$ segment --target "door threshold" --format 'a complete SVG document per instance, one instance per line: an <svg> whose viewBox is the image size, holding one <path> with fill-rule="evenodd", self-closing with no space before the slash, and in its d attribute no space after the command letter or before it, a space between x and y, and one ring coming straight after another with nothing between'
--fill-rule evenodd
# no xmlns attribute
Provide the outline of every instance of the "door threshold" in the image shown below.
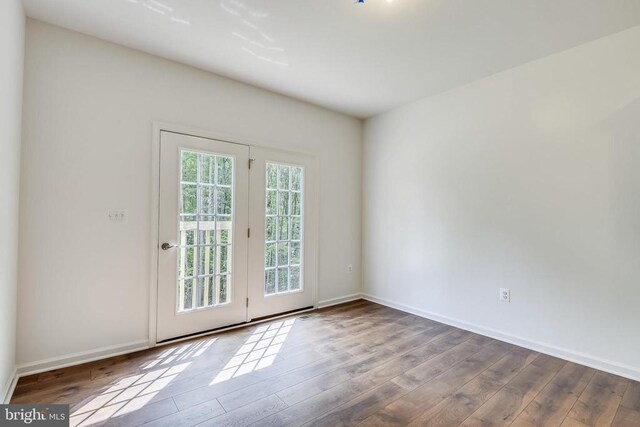
<svg viewBox="0 0 640 427"><path fill-rule="evenodd" d="M252 319L251 323L259 323L268 320L275 319L288 316L294 314L307 311L313 310L314 309L313 305L308 307L301 308L299 309L291 310L279 313L272 315L263 316L258 318Z"/></svg>
<svg viewBox="0 0 640 427"><path fill-rule="evenodd" d="M290 316L296 314L313 311L317 308L310 306L303 308L289 311L253 319L248 322L243 322L235 324L212 329L200 332L185 335L174 338L171 338L157 342L155 346L162 346L175 343L216 334L228 331L242 328L266 322L273 320Z"/></svg>

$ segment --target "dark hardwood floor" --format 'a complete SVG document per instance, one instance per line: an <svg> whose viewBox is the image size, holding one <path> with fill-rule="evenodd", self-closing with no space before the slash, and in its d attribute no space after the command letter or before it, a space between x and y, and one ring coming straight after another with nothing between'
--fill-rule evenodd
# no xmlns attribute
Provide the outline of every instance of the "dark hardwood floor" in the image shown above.
<svg viewBox="0 0 640 427"><path fill-rule="evenodd" d="M446 426L640 426L640 383L572 363L365 301L354 302L216 335L21 378L11 403L67 403L71 405L72 425L112 425L133 426L147 423L153 426L299 426L377 425Z"/></svg>

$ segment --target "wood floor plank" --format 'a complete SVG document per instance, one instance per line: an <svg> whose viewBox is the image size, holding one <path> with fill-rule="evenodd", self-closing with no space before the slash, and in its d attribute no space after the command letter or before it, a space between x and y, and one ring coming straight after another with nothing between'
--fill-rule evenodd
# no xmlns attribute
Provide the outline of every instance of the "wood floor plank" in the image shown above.
<svg viewBox="0 0 640 427"><path fill-rule="evenodd" d="M78 367L76 368L72 367L70 368L56 369L56 370L45 372L37 375L37 381L42 387L42 384L50 381L54 381L59 384L63 383L67 384L92 378L90 377L91 370L83 367Z"/></svg>
<svg viewBox="0 0 640 427"><path fill-rule="evenodd" d="M323 415L348 402L359 395L371 390L377 386L384 382L384 378L372 372L367 372L358 377L345 381L320 393L314 395L276 414L261 421L259 426L292 426L301 425Z"/></svg>
<svg viewBox="0 0 640 427"><path fill-rule="evenodd" d="M276 394L290 406L330 389L343 382L348 381L362 373L366 372L380 364L393 358L395 354L389 350L385 349L369 355L366 354L353 360L340 368L329 372L280 391Z"/></svg>
<svg viewBox="0 0 640 427"><path fill-rule="evenodd" d="M28 375L20 377L16 385L16 391L28 384L32 384L37 382L40 375L41 374L31 374L33 375Z"/></svg>
<svg viewBox="0 0 640 427"><path fill-rule="evenodd" d="M310 426L317 427L327 426L328 427L354 425L362 421L372 414L392 401L397 399L407 392L405 389L391 382L386 382L381 385L363 394L307 424Z"/></svg>
<svg viewBox="0 0 640 427"><path fill-rule="evenodd" d="M621 377L603 372L597 372L591 380L584 391L574 405L569 413L568 417L590 426L607 426L611 425L620 405L623 397L629 384L629 381Z"/></svg>
<svg viewBox="0 0 640 427"><path fill-rule="evenodd" d="M322 356L312 351L301 357L294 359L283 360L278 363L260 370L251 372L246 374L227 379L224 377L216 382L216 379L221 372L215 372L205 377L208 384L194 389L187 383L179 390L175 389L168 389L167 393L172 393L177 405L180 410L218 397L246 387L266 379L275 377L289 371L316 361L322 359Z"/></svg>
<svg viewBox="0 0 640 427"><path fill-rule="evenodd" d="M145 424L145 427L188 427L196 425L223 414L226 412L221 405L216 399L214 399L191 407L185 410L176 412L170 415L164 416Z"/></svg>
<svg viewBox="0 0 640 427"><path fill-rule="evenodd" d="M112 417L108 420L107 424L111 427L135 427L163 417L167 415L177 413L177 408L171 398L152 403L146 403L147 396L140 396L126 402L124 406Z"/></svg>
<svg viewBox="0 0 640 427"><path fill-rule="evenodd" d="M315 347L317 351L330 354L336 351L348 351L354 354L361 354L365 352L371 352L385 346L391 345L394 340L406 339L407 336L412 336L433 328L433 326L418 324L410 328L404 329L403 334L399 336L393 332L402 328L399 322L400 318L381 326L373 328L373 324L370 323L358 333L345 335L339 339L334 339L326 343Z"/></svg>
<svg viewBox="0 0 640 427"><path fill-rule="evenodd" d="M511 351L499 360L434 407L424 413L410 424L416 426L428 425L433 426L450 426L459 425L499 390L516 375L536 358L539 354L528 350L513 346Z"/></svg>
<svg viewBox="0 0 640 427"><path fill-rule="evenodd" d="M390 340L383 346L397 354L403 354L408 352L412 349L422 345L433 340L444 336L455 331L455 329L446 325L441 324L428 329L404 340Z"/></svg>
<svg viewBox="0 0 640 427"><path fill-rule="evenodd" d="M640 412L640 382L635 381L631 381L628 388L623 397L621 404L622 405L629 409Z"/></svg>
<svg viewBox="0 0 640 427"><path fill-rule="evenodd" d="M52 384L40 385L38 388L12 396L11 403L49 403L53 404L60 403L68 403L73 404L89 397L95 394L99 394L106 390L113 380L112 379L100 381L87 380L79 381L74 383L61 385L54 382Z"/></svg>
<svg viewBox="0 0 640 427"><path fill-rule="evenodd" d="M419 366L425 358L436 358L440 353L432 350L441 346L437 341L442 341L451 345L458 343L461 338L462 342L452 348L451 351L459 347L459 354L460 358L472 349L476 351L482 347L476 343L465 343L469 339L469 335L459 334L458 340L448 334L439 340L429 343L402 356L398 356L391 353L391 356L372 361L370 366L363 370L361 366L351 371L352 375L342 377L332 377L331 387L316 380L310 382L306 388L296 388L296 394L287 395L290 399L297 395L296 402L285 410L266 419L261 421L261 425L298 425L327 414L361 394L369 392L385 382L412 367ZM444 357L438 365L442 369L446 369L444 363L452 359ZM298 400L301 393L306 399Z"/></svg>
<svg viewBox="0 0 640 427"><path fill-rule="evenodd" d="M331 388L358 375L376 367L389 360L393 360L398 355L394 350L384 349L370 355L366 354L352 361L339 369L317 377L281 391L277 394L290 405L295 404ZM470 335L461 331L445 331L440 335L431 336L424 345L417 348L409 356L418 357L421 362L438 355L468 340Z"/></svg>
<svg viewBox="0 0 640 427"><path fill-rule="evenodd" d="M515 347L514 349L500 360L491 366L486 370L482 372L482 375L490 379L495 380L504 385L512 379L526 366L533 362L540 354L530 350L518 347Z"/></svg>
<svg viewBox="0 0 640 427"><path fill-rule="evenodd" d="M408 425L410 426L455 426L459 425L502 387L501 383L497 381L481 375L479 375L451 394L439 403L430 409L424 412L417 418Z"/></svg>
<svg viewBox="0 0 640 427"><path fill-rule="evenodd" d="M640 424L640 411L636 411L625 406L620 406L612 423L612 427L638 427Z"/></svg>
<svg viewBox="0 0 640 427"><path fill-rule="evenodd" d="M230 412L224 414L210 419L198 425L203 427L207 426L216 427L238 427L250 425L259 421L273 413L276 413L286 408L286 404L274 394L264 398Z"/></svg>
<svg viewBox="0 0 640 427"><path fill-rule="evenodd" d="M138 426L178 411L172 399L165 399L151 404L147 403L148 396L139 396L134 398L110 403L93 412L92 411L88 417L84 417L87 413L76 414L71 417L70 424L74 426L83 427L98 424L105 424L116 427L133 427Z"/></svg>
<svg viewBox="0 0 640 427"><path fill-rule="evenodd" d="M373 307L377 305L363 299L359 299L357 300L351 301L326 307L321 308L313 312L303 314L306 315L319 315L329 313L332 315L337 315L341 313L347 313L351 312L356 308L364 306Z"/></svg>
<svg viewBox="0 0 640 427"><path fill-rule="evenodd" d="M351 319L343 320L345 321L317 325L325 331L315 334L315 328L310 329L315 336L309 341L308 334L309 328L307 327L300 334L307 342L303 344L307 346L312 345L320 353L330 354L338 349L343 350L347 350L351 347L356 347L366 342L365 337L370 336L372 331L382 335L381 328L387 328L386 333L399 329L399 321L410 316L407 314L385 318L381 325L376 325L373 319L373 314L363 312L368 314ZM300 338L293 334L294 342L300 341ZM375 313L381 310L368 310Z"/></svg>
<svg viewBox="0 0 640 427"><path fill-rule="evenodd" d="M436 329L436 334L444 328L436 328L419 324L411 327L403 327L398 323L393 323L378 329L374 332L370 330L356 340L355 344L343 349L355 354L361 354L364 352L370 352L375 351L384 347L393 347L408 341L410 347L416 340L420 340L421 335L428 337L432 335L431 329ZM395 333L399 330L403 330L402 334Z"/></svg>
<svg viewBox="0 0 640 427"><path fill-rule="evenodd" d="M351 360L351 356L343 353L332 356L302 367L295 370L272 379L268 379L249 386L221 396L217 398L227 412L237 408L245 405L253 401L276 393L280 391L337 368L346 362Z"/></svg>
<svg viewBox="0 0 640 427"><path fill-rule="evenodd" d="M371 370L355 380L362 383L365 390L368 385L371 390L346 403L322 416L318 422L325 425L338 424L352 424L363 420L392 401L394 397L399 397L406 393L406 389L388 380L420 365L426 361L437 356L439 352L434 351L438 344L431 345L427 343L414 349ZM469 345L481 348L478 342ZM330 389L327 394L333 393ZM449 341L454 343L457 341Z"/></svg>
<svg viewBox="0 0 640 427"><path fill-rule="evenodd" d="M492 341L483 348L475 343L464 342L450 351L448 357L444 353L419 366L420 377L413 373L409 375L410 380L395 381L399 378L404 378L403 374L391 381L407 389L408 393L370 416L363 421L363 425L406 425L445 399L453 392L472 379L489 366L503 357L509 350L509 346L497 341ZM454 351L466 345L468 348L461 351Z"/></svg>
<svg viewBox="0 0 640 427"><path fill-rule="evenodd" d="M559 426L565 418L595 373L595 370L579 365L572 363L567 363L547 385L522 412L517 418L517 425L544 426Z"/></svg>
<svg viewBox="0 0 640 427"><path fill-rule="evenodd" d="M536 396L566 363L559 359L545 355L541 355L510 381L498 392L462 423L466 426L481 426L485 425L500 426L506 426L512 423L520 413Z"/></svg>
<svg viewBox="0 0 640 427"><path fill-rule="evenodd" d="M216 334L20 378L11 403L65 403L70 405L73 425L133 426L147 424L152 426L189 427L194 425L277 426L400 425L429 426L488 425L520 427L551 426L578 427L605 426L640 427L640 383L610 375L364 300L360 300Z"/></svg>
<svg viewBox="0 0 640 427"><path fill-rule="evenodd" d="M476 353L481 349L482 345L465 340L456 346L457 340L453 340L449 341L450 348L448 350L439 352L438 356L416 367L409 370L395 378L392 381L408 390L412 390L430 380L441 374L460 361Z"/></svg>
<svg viewBox="0 0 640 427"><path fill-rule="evenodd" d="M567 417L565 419L561 425L561 427L590 427L574 419Z"/></svg>

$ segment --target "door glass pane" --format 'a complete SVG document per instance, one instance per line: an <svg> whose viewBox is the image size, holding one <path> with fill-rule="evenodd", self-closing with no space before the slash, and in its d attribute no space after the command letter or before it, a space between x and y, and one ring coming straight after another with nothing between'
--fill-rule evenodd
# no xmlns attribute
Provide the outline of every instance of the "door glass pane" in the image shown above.
<svg viewBox="0 0 640 427"><path fill-rule="evenodd" d="M233 216L233 196L234 158L227 156L181 151L181 183L179 225L179 244L178 267L179 276L177 282L178 304L177 310L181 312L215 306L229 303L232 276L231 267Z"/></svg>
<svg viewBox="0 0 640 427"><path fill-rule="evenodd" d="M302 167L279 164L267 163L266 167L265 246L265 276L264 289L265 295L276 295L303 290L302 270L303 262L303 246L304 186L304 171Z"/></svg>

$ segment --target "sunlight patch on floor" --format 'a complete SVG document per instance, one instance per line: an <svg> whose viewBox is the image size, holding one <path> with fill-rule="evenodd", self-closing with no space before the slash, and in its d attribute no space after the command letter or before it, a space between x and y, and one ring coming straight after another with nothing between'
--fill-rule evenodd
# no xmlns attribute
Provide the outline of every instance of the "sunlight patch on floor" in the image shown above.
<svg viewBox="0 0 640 427"><path fill-rule="evenodd" d="M217 384L248 373L265 368L273 364L285 340L295 321L295 318L257 327L255 331L246 341L213 380L210 385Z"/></svg>
<svg viewBox="0 0 640 427"><path fill-rule="evenodd" d="M155 396L177 377L191 364L191 360L202 355L218 338L214 338L195 343L172 347L162 352L154 359L144 364L141 368L145 372L132 375L119 379L104 391L90 400L72 413L70 419L70 427L81 427L104 422L110 419L134 412L141 409L153 400ZM165 366L173 363L177 363L171 366Z"/></svg>
<svg viewBox="0 0 640 427"><path fill-rule="evenodd" d="M169 364L178 361L190 358L194 358L199 356L217 340L217 338L213 338L196 343L186 344L181 346L170 348L158 355L158 357L143 366L143 369L150 369L156 366Z"/></svg>

